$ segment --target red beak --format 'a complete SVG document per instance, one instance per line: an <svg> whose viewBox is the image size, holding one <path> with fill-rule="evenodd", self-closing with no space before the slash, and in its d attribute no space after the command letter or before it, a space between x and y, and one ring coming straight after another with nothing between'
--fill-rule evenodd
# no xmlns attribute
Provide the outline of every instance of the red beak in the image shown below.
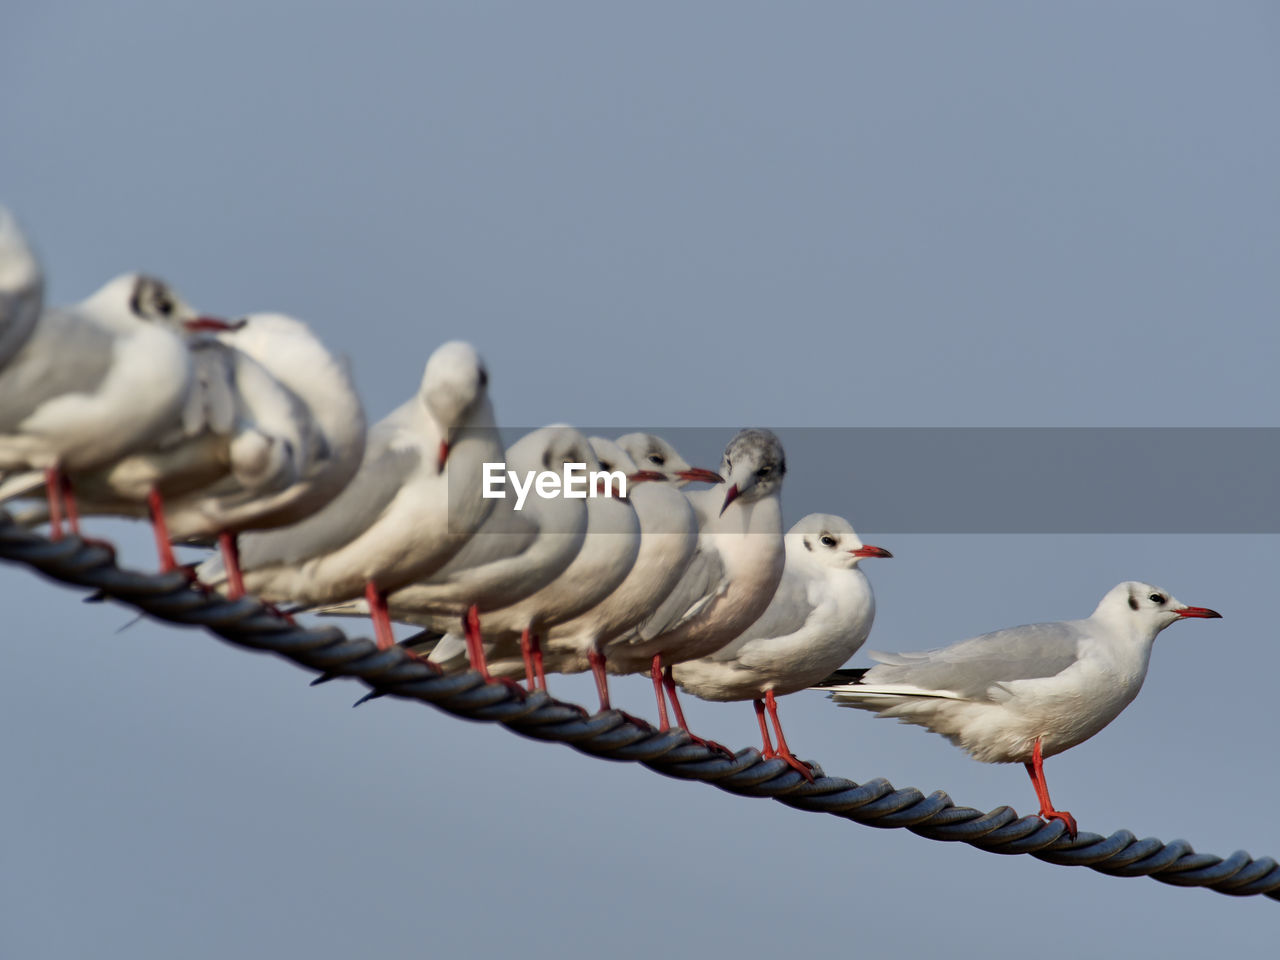
<svg viewBox="0 0 1280 960"><path fill-rule="evenodd" d="M1222 618L1221 614L1211 609L1204 607L1190 606L1176 612L1178 616L1184 618Z"/></svg>
<svg viewBox="0 0 1280 960"><path fill-rule="evenodd" d="M676 476L683 480L693 482L702 482L714 484L724 483L724 478L717 473L713 471L701 468L690 468L690 469L676 472Z"/></svg>
<svg viewBox="0 0 1280 960"><path fill-rule="evenodd" d="M727 493L723 504L720 513L721 516L728 507L739 495L739 488L737 484L730 487Z"/></svg>
<svg viewBox="0 0 1280 960"><path fill-rule="evenodd" d="M855 556L865 558L892 558L893 554L886 549L878 546L870 545L863 545L861 548L848 551Z"/></svg>
<svg viewBox="0 0 1280 960"><path fill-rule="evenodd" d="M438 454L437 469L438 473L442 472L445 466L450 450L449 440L441 439Z"/></svg>
<svg viewBox="0 0 1280 960"><path fill-rule="evenodd" d="M189 332L225 332L241 329L247 321L242 320L230 322L223 319L209 316L201 316L183 323Z"/></svg>
<svg viewBox="0 0 1280 960"><path fill-rule="evenodd" d="M666 481L667 478L665 474L659 472L646 470L641 470L627 475L627 480L629 484L634 484L649 481L649 482Z"/></svg>

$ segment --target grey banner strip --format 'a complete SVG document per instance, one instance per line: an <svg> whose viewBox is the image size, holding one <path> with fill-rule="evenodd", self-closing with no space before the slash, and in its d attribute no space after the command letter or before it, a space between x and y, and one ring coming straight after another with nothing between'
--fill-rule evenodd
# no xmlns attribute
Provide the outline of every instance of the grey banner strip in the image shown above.
<svg viewBox="0 0 1280 960"><path fill-rule="evenodd" d="M916 533L1099 533L1280 534L1280 428L842 428L772 427L783 441L789 463L783 498L789 520L808 512L830 512L848 517L860 531ZM715 468L735 427L660 427L647 430L665 437L694 465ZM645 427L579 427L584 434L614 437ZM512 427L501 431L508 442L528 431Z"/></svg>

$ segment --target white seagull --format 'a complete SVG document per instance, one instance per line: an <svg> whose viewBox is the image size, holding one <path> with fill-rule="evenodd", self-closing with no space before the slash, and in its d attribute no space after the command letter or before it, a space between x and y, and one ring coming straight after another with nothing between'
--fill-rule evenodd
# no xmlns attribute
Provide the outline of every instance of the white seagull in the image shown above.
<svg viewBox="0 0 1280 960"><path fill-rule="evenodd" d="M688 733L669 665L708 655L735 638L765 611L781 578L784 566L780 495L786 464L780 440L767 429L741 430L726 447L720 470L726 482L687 495L700 522L699 546L681 578L652 616L636 629L612 641L604 651L611 673L651 672L660 714L660 730L669 728L662 688L669 692L679 725Z"/></svg>
<svg viewBox="0 0 1280 960"><path fill-rule="evenodd" d="M483 614L506 607L538 592L559 577L581 551L588 525L585 499L529 495L518 512L515 508L516 497L507 483L491 512L476 534L443 566L430 576L391 592L387 598L388 615L396 621L428 628L403 643L410 651L425 653L443 645L438 659L461 669L465 663L448 663L453 654L466 653L475 669L489 680L484 652L470 624ZM528 433L506 450L505 466L522 478L535 471L563 472L565 464L586 462L590 455L588 443L578 430L562 425L552 425ZM323 615L356 616L371 612L366 600L359 599L345 603L328 605L315 611Z"/></svg>
<svg viewBox="0 0 1280 960"><path fill-rule="evenodd" d="M640 547L640 525L631 503L620 496L623 478L630 493L632 486L659 475L634 473L600 480L586 501L587 528L581 547L568 566L547 585L527 596L497 608L477 620L468 619L462 636L472 663L489 663L486 672L507 680L523 666L530 688L545 687L543 644L547 631L598 605L622 583L633 566ZM456 633L445 636L430 654L431 661L445 665L447 669L457 664L461 644ZM588 443L581 461L589 474L603 471Z"/></svg>
<svg viewBox="0 0 1280 960"><path fill-rule="evenodd" d="M1089 618L1012 627L931 651L905 654L871 654L880 664L867 670L841 671L821 686L839 706L857 707L924 727L943 736L981 762L1022 762L1034 784L1042 818L1062 820L1073 838L1077 832L1076 821L1069 812L1053 809L1041 761L1087 740L1111 722L1136 697L1144 681L1155 637L1172 623L1185 618L1220 618L1212 609L1184 605L1161 588L1131 580L1110 589Z"/></svg>
<svg viewBox="0 0 1280 960"><path fill-rule="evenodd" d="M547 672L567 673L593 670L602 711L611 709L603 649L609 640L637 626L654 611L678 581L697 548L697 519L688 501L670 481L722 482L718 474L689 466L665 441L650 435L633 434L627 439L652 469L640 471L634 459L616 442L595 436L589 441L602 470L626 474L628 497L639 524L639 548L628 574L604 598L574 618L545 626L540 644ZM496 673L513 673L516 662L490 660L490 668ZM605 542L602 547L620 552L625 545Z"/></svg>
<svg viewBox="0 0 1280 960"><path fill-rule="evenodd" d="M364 451L365 417L345 360L336 359L300 320L281 314L252 314L195 346L196 394L155 446L76 477L76 496L81 514L144 515L149 509L156 523L163 568L174 564L170 542L220 543L232 599L244 593L235 548L239 533L296 523L331 501L354 476ZM18 518L23 522L38 518L39 510Z"/></svg>
<svg viewBox="0 0 1280 960"><path fill-rule="evenodd" d="M0 501L46 487L52 538L60 538L64 505L73 532L80 532L72 485L76 476L152 446L169 431L196 394L191 342L206 336L198 331L227 327L224 322L200 317L163 282L139 274L118 276L88 298L70 307L45 310L19 349L0 370Z"/></svg>
<svg viewBox="0 0 1280 960"><path fill-rule="evenodd" d="M809 767L794 757L786 741L778 718L775 697L802 690L822 680L863 646L874 621L875 603L871 585L858 563L864 558L887 558L893 555L882 547L863 544L848 521L832 514L810 514L796 523L785 536L786 561L783 576L767 609L749 628L724 647L703 658L674 665L673 676L679 687L701 698L716 701L753 700L763 742L762 757L779 757L811 780ZM765 717L766 709L773 723L779 747L774 751Z"/></svg>
<svg viewBox="0 0 1280 960"><path fill-rule="evenodd" d="M482 497L482 463L501 459L483 362L472 346L455 340L437 348L428 360L419 392L369 430L363 461L354 479L325 507L295 525L241 536L239 553L245 588L268 602L295 604L306 608L366 595L381 649L395 643L384 602L388 592L437 571L477 531L495 502ZM227 579L221 559L215 557L196 570L202 582L222 587Z"/></svg>

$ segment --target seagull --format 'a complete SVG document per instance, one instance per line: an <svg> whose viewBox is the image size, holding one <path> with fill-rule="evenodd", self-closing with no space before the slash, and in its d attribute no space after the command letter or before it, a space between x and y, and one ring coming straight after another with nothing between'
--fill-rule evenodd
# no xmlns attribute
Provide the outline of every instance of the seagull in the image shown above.
<svg viewBox="0 0 1280 960"><path fill-rule="evenodd" d="M641 432L635 432L618 437L615 444L641 469L662 472L667 478L671 487L681 488L692 482L719 484L725 481L718 473L707 469L692 467L680 454L670 442L657 435Z"/></svg>
<svg viewBox="0 0 1280 960"><path fill-rule="evenodd" d="M495 502L482 497L482 463L502 458L487 391L488 375L478 352L469 344L453 340L437 348L429 358L418 393L370 429L362 462L353 480L323 508L295 525L242 535L239 556L245 588L271 604L295 604L304 608L343 601L363 594L368 601L380 650L395 644L385 604L387 593L439 569L480 527ZM214 557L197 569L200 581L222 589L228 576L220 558Z"/></svg>
<svg viewBox="0 0 1280 960"><path fill-rule="evenodd" d="M647 618L678 581L697 548L698 534L697 520L689 501L668 480L722 482L718 474L689 466L664 440L648 435L629 435L634 447L643 450L647 463L659 469L641 470L620 444L606 438L590 437L591 448L603 471L621 471L626 475L628 498L637 518L639 530L638 551L628 573L605 597L581 614L566 621L545 626L541 645L545 672L571 673L593 670L602 711L611 709L603 645L613 638L633 628ZM490 659L490 669L496 673L514 672L516 662ZM615 537L602 543L603 549L621 553L626 547Z"/></svg>
<svg viewBox="0 0 1280 960"><path fill-rule="evenodd" d="M1044 820L1062 820L1073 839L1078 827L1071 813L1053 808L1043 773L1043 759L1058 754L1092 737L1110 723L1136 697L1144 681L1155 637L1173 622L1189 618L1221 618L1209 608L1184 605L1158 586L1129 580L1109 590L1089 618L1012 627L931 651L905 654L871 654L880 664L869 669L840 671L820 685L839 706L858 707L924 727L943 736L981 762L1022 762L1033 782Z"/></svg>
<svg viewBox="0 0 1280 960"><path fill-rule="evenodd" d="M169 541L220 544L229 585L228 594L233 600L243 593L236 546L239 532L294 524L330 502L357 472L364 449L365 418L346 362L332 356L303 322L285 314L251 314L193 347L198 383L193 397L157 445L75 478L80 514L144 515L149 509L156 520L163 569L175 565ZM43 519L39 510L18 517L21 522Z"/></svg>
<svg viewBox="0 0 1280 960"><path fill-rule="evenodd" d="M473 631L467 630L461 639L456 632L457 626L529 597L550 584L568 568L582 548L588 525L586 500L577 498L529 496L519 511L515 509L516 496L505 486L505 496L492 500L493 510L476 533L451 559L430 576L391 592L386 598L390 619L428 628L401 644L411 651L427 653L443 645L438 661L447 663L453 654L466 653L483 677L490 679L485 658ZM533 471L562 471L565 464L586 462L590 455L589 444L579 431L564 425L552 425L528 433L506 450L505 465L522 477ZM326 605L315 610L322 615L339 616L366 615L371 611L367 600L359 599L344 603Z"/></svg>
<svg viewBox="0 0 1280 960"><path fill-rule="evenodd" d="M734 436L726 447L720 471L726 480L714 487L687 495L699 521L699 545L678 583L649 618L636 629L612 641L604 651L610 671L617 673L651 672L659 710L660 730L670 727L662 690L670 695L678 724L688 733L670 668L671 664L706 656L732 640L765 612L785 568L780 496L786 465L781 443L771 431L747 428Z"/></svg>
<svg viewBox="0 0 1280 960"><path fill-rule="evenodd" d="M543 641L548 630L597 606L614 592L631 570L640 549L640 525L630 501L622 496L620 486L613 479L603 480L586 502L587 529L581 547L568 566L547 585L527 596L489 612L481 621L468 621L463 635L471 663L489 663L487 673L506 680L522 663L530 689L545 688ZM447 634L430 654L432 662L447 664L458 659L459 637ZM588 443L582 457L588 473L600 471L601 466ZM661 475L635 472L626 477L626 489Z"/></svg>
<svg viewBox="0 0 1280 960"><path fill-rule="evenodd" d="M199 316L159 279L128 273L111 280L93 295L70 307L44 310L22 345L0 369L0 500L26 495L43 486L47 494L52 539L61 537L63 508L73 532L79 533L78 513L72 487L73 477L154 445L180 417L193 396L195 366L190 345L211 330L227 328L226 322Z"/></svg>
<svg viewBox="0 0 1280 960"><path fill-rule="evenodd" d="M41 267L14 215L6 207L0 206L0 370L25 342L36 324L43 304L44 280Z"/></svg>
<svg viewBox="0 0 1280 960"><path fill-rule="evenodd" d="M817 512L801 519L785 535L785 571L767 609L749 628L724 647L707 656L675 665L672 673L679 687L703 699L719 701L753 700L763 742L762 757L780 757L808 779L813 779L809 767L794 757L787 744L778 719L775 697L799 691L819 682L861 648L873 626L875 603L871 585L859 565L862 559L893 557L885 548L863 544L847 519ZM773 748L765 718L767 709L779 741L777 751Z"/></svg>

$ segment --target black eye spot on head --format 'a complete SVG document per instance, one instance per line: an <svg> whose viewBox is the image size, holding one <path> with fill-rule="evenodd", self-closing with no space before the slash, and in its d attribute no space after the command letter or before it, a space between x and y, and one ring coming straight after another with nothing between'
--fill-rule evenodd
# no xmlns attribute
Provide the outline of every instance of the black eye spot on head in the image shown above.
<svg viewBox="0 0 1280 960"><path fill-rule="evenodd" d="M652 463L658 466L662 466L665 462L665 458L657 453L649 455L648 460Z"/></svg>
<svg viewBox="0 0 1280 960"><path fill-rule="evenodd" d="M482 389L487 389L489 377L488 376L487 369L483 366L479 366L479 384Z"/></svg>
<svg viewBox="0 0 1280 960"><path fill-rule="evenodd" d="M546 450L543 454L542 458L543 468L549 471L552 470L551 457L551 450Z"/></svg>
<svg viewBox="0 0 1280 960"><path fill-rule="evenodd" d="M1163 605L1166 601L1165 596L1159 593L1151 593L1148 598L1149 600L1158 605Z"/></svg>
<svg viewBox="0 0 1280 960"><path fill-rule="evenodd" d="M1137 599L1131 594L1128 599L1128 603L1131 610L1136 611L1139 609L1139 603Z"/></svg>
<svg viewBox="0 0 1280 960"><path fill-rule="evenodd" d="M807 551L812 552L813 548L810 541L806 536L802 541Z"/></svg>
<svg viewBox="0 0 1280 960"><path fill-rule="evenodd" d="M770 475L772 469L768 464L757 469L755 476L762 479Z"/></svg>
<svg viewBox="0 0 1280 960"><path fill-rule="evenodd" d="M836 546L836 539L829 534L823 534L820 539L820 542L825 546L830 548Z"/></svg>

